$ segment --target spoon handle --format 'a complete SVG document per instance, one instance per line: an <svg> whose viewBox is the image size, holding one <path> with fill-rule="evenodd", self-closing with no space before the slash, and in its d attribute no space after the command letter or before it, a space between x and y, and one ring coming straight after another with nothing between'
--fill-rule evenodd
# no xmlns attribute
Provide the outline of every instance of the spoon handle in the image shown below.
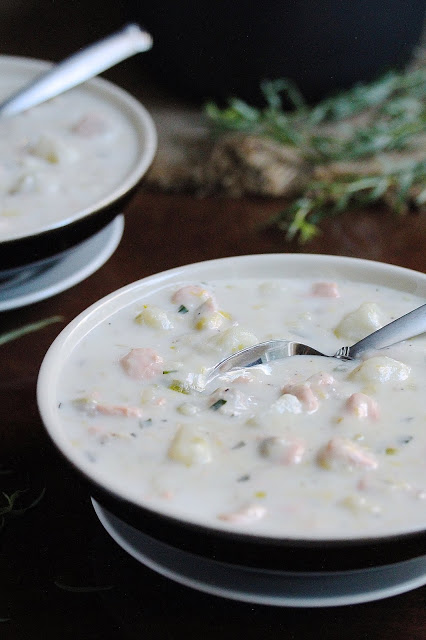
<svg viewBox="0 0 426 640"><path fill-rule="evenodd" d="M28 85L0 105L0 116L10 116L15 115L70 89L135 54L150 49L152 45L152 37L135 24L130 24L119 31L97 42L70 56L54 66L48 72L41 75Z"/></svg>
<svg viewBox="0 0 426 640"><path fill-rule="evenodd" d="M368 336L349 348L347 354L349 358L356 358L363 352L370 349L379 349L394 344L398 342L426 332L426 303L418 308L410 312L388 324Z"/></svg>

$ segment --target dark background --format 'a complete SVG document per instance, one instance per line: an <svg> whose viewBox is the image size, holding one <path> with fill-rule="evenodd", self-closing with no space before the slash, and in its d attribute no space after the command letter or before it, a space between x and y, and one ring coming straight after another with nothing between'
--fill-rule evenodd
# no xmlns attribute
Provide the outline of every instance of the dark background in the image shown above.
<svg viewBox="0 0 426 640"><path fill-rule="evenodd" d="M0 535L0 638L7 640L47 639L112 640L117 638L176 639L181 637L314 640L384 640L426 640L426 587L391 599L347 607L305 610L244 604L202 594L168 581L130 559L106 534L94 514L86 488L64 464L46 438L37 410L35 391L38 370L47 348L63 326L91 303L119 287L150 273L194 261L236 254L281 251L302 251L348 255L385 261L422 271L426 270L424 217L413 215L402 219L391 217L385 208L361 211L324 226L324 234L307 247L285 244L279 235L262 231L258 224L283 208L283 201L200 199L189 196L148 193L142 186L126 210L126 227L122 242L113 257L98 272L70 290L29 307L0 313L0 332L59 313L65 321L0 347L0 491L25 490L21 504L28 505L46 490L38 505L18 517L8 519ZM127 20L124 2L91 0L0 0L0 53L31 56L55 61L122 26ZM104 75L152 106L181 100L170 87L160 86L142 55L124 62Z"/></svg>

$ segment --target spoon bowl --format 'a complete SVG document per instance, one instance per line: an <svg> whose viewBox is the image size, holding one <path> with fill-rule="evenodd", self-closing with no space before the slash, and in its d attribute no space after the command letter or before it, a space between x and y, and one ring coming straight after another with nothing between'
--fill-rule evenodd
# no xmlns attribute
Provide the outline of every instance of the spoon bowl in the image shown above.
<svg viewBox="0 0 426 640"><path fill-rule="evenodd" d="M353 345L341 347L336 353L330 356L319 351L307 345L293 341L281 340L270 340L243 349L223 359L213 367L204 381L204 387L217 377L237 370L265 364L275 360L279 360L290 357L300 355L332 357L344 360L355 360L363 353L370 350L383 348L420 334L426 331L426 303L372 333Z"/></svg>

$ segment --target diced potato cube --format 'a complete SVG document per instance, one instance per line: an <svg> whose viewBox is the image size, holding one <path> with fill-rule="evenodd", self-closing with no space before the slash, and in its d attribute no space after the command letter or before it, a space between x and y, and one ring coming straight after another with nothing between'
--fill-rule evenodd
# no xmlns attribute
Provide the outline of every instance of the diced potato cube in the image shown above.
<svg viewBox="0 0 426 640"><path fill-rule="evenodd" d="M207 434L201 431L197 426L189 425L180 425L172 441L168 451L168 457L173 460L184 464L188 466L195 464L203 464L211 462L212 458L212 449Z"/></svg>
<svg viewBox="0 0 426 640"><path fill-rule="evenodd" d="M226 320L230 320L230 316L229 314L218 309L215 299L210 297L202 303L195 311L194 326L197 330L210 329L219 329Z"/></svg>
<svg viewBox="0 0 426 640"><path fill-rule="evenodd" d="M403 363L386 356L376 356L366 360L353 371L349 377L352 379L361 381L365 383L370 383L374 382L378 383L397 382L406 380L409 376L411 371L410 367Z"/></svg>
<svg viewBox="0 0 426 640"><path fill-rule="evenodd" d="M288 288L281 282L277 280L271 280L267 281L261 283L258 288L259 292L262 296L269 297L275 297L280 294Z"/></svg>
<svg viewBox="0 0 426 640"><path fill-rule="evenodd" d="M11 186L7 192L11 195L23 193L30 193L34 191L36 187L37 180L35 174L21 174Z"/></svg>
<svg viewBox="0 0 426 640"><path fill-rule="evenodd" d="M177 411L181 414L187 416L191 416L195 415L199 413L199 409L196 405L189 403L183 403L177 407Z"/></svg>
<svg viewBox="0 0 426 640"><path fill-rule="evenodd" d="M380 307L375 303L363 303L358 309L346 315L341 321L335 329L334 333L338 338L347 339L355 342L360 340L369 334L382 327L387 321Z"/></svg>
<svg viewBox="0 0 426 640"><path fill-rule="evenodd" d="M224 315L218 311L208 315L202 315L198 317L195 322L195 327L197 330L210 329L219 329L222 325L225 319Z"/></svg>
<svg viewBox="0 0 426 640"><path fill-rule="evenodd" d="M282 414L283 413L290 413L297 414L302 412L302 404L298 398L294 395L287 393L285 393L277 400L271 405L270 409L275 412Z"/></svg>
<svg viewBox="0 0 426 640"><path fill-rule="evenodd" d="M56 164L76 161L79 155L75 148L66 143L62 140L51 135L46 134L42 134L38 139L29 149L31 154L44 160L50 164Z"/></svg>
<svg viewBox="0 0 426 640"><path fill-rule="evenodd" d="M341 506L349 510L356 515L360 514L365 512L373 514L379 514L381 510L380 506L370 502L365 496L361 496L357 494L353 494L345 497L340 503Z"/></svg>
<svg viewBox="0 0 426 640"><path fill-rule="evenodd" d="M240 350L258 343L259 341L255 335L249 331L239 326L233 326L221 332L217 337L214 338L215 345L225 352L228 353L236 352Z"/></svg>
<svg viewBox="0 0 426 640"><path fill-rule="evenodd" d="M173 328L173 324L169 318L167 313L162 309L154 305L144 305L144 307L140 313L135 317L135 322L149 327L158 329L169 330Z"/></svg>

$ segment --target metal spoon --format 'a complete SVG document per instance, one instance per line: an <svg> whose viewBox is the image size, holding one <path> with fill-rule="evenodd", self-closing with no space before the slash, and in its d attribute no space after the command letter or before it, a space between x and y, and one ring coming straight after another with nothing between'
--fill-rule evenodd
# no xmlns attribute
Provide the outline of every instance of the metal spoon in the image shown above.
<svg viewBox="0 0 426 640"><path fill-rule="evenodd" d="M136 53L147 51L151 48L153 40L150 34L142 30L135 24L130 24L119 31L97 42L70 56L47 71L5 101L0 106L0 117L13 116L58 95L95 76Z"/></svg>
<svg viewBox="0 0 426 640"><path fill-rule="evenodd" d="M271 340L246 348L227 357L214 366L203 382L205 386L218 376L238 369L247 368L296 355L306 355L332 357L344 360L352 360L358 358L364 351L382 348L420 334L426 331L426 303L418 308L393 321L364 338L352 346L341 347L334 355L329 356L309 346L292 341L280 340Z"/></svg>

